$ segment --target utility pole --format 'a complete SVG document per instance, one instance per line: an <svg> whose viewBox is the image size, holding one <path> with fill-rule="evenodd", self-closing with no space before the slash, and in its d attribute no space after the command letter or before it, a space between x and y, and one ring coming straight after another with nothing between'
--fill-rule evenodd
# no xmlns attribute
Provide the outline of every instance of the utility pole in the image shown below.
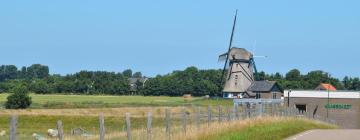
<svg viewBox="0 0 360 140"><path fill-rule="evenodd" d="M287 107L288 106L289 108L290 104L290 96L291 88L288 92Z"/></svg>
<svg viewBox="0 0 360 140"><path fill-rule="evenodd" d="M327 89L328 93L327 102L327 108L326 106L327 110L327 118L329 118L329 111L330 103L329 105L330 101L330 96L329 98L330 94L330 89L329 91L330 87L330 76L332 75L328 74L328 85Z"/></svg>

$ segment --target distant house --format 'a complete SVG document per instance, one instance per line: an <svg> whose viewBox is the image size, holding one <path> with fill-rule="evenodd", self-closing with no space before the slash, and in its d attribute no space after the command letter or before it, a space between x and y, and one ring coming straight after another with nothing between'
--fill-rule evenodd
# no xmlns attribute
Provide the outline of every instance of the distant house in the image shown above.
<svg viewBox="0 0 360 140"><path fill-rule="evenodd" d="M321 91L325 90L328 91L326 90L332 91L336 91L336 89L333 85L325 83L321 83L320 85L315 88L315 90L323 90Z"/></svg>
<svg viewBox="0 0 360 140"><path fill-rule="evenodd" d="M137 91L139 85L144 86L144 83L149 79L145 77L140 77L142 78L128 78L129 83L130 87L130 92L134 93L135 92Z"/></svg>
<svg viewBox="0 0 360 140"><path fill-rule="evenodd" d="M246 95L245 93L244 98L252 98L261 99L259 98L266 99L281 99L283 93L283 89L274 81L254 81L247 90Z"/></svg>

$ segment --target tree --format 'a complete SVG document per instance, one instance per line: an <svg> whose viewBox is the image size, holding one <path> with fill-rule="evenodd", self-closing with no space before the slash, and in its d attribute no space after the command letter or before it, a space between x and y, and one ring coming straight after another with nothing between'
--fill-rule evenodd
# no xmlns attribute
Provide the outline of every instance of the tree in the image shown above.
<svg viewBox="0 0 360 140"><path fill-rule="evenodd" d="M132 70L131 69L127 69L122 72L123 76L128 77L132 77Z"/></svg>
<svg viewBox="0 0 360 140"><path fill-rule="evenodd" d="M31 104L32 103L31 98L28 94L28 92L27 88L21 85L19 85L13 89L13 93L7 97L7 101L5 103L5 107L8 109L23 109L28 108Z"/></svg>
<svg viewBox="0 0 360 140"><path fill-rule="evenodd" d="M136 72L131 76L134 78L141 78L142 77L142 73L140 72Z"/></svg>
<svg viewBox="0 0 360 140"><path fill-rule="evenodd" d="M13 65L3 65L1 66L0 67L0 81L4 81L10 79L16 79L17 77L17 72L18 74L17 67Z"/></svg>
<svg viewBox="0 0 360 140"><path fill-rule="evenodd" d="M35 64L31 65L31 66L27 68L27 77L32 79L33 78L37 78L41 79L46 77L49 76L49 70L48 66L46 66L39 64Z"/></svg>
<svg viewBox="0 0 360 140"><path fill-rule="evenodd" d="M286 74L285 79L291 81L300 81L301 79L301 75L299 70L297 69L293 69L291 70Z"/></svg>
<svg viewBox="0 0 360 140"><path fill-rule="evenodd" d="M49 85L45 82L47 81L41 80L34 80L30 85L30 90L36 93L41 94L51 93L51 89Z"/></svg>

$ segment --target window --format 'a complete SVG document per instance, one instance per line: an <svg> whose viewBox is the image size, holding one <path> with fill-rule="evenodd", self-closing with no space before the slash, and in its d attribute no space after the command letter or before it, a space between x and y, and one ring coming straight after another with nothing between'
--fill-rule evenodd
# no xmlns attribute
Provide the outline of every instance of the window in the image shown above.
<svg viewBox="0 0 360 140"><path fill-rule="evenodd" d="M277 97L275 92L271 95L273 95L273 99L276 99Z"/></svg>
<svg viewBox="0 0 360 140"><path fill-rule="evenodd" d="M304 114L306 111L306 104L296 104L295 106L298 111L299 114Z"/></svg>
<svg viewBox="0 0 360 140"><path fill-rule="evenodd" d="M258 91L256 94L256 97L254 98L259 99L261 98L261 95Z"/></svg>

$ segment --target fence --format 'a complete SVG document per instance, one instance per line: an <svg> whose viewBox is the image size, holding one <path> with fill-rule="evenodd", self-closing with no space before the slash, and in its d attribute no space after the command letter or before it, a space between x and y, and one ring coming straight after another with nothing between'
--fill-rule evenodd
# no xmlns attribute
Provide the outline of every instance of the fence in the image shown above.
<svg viewBox="0 0 360 140"><path fill-rule="evenodd" d="M183 107L181 111L176 112L172 112L170 107L166 109L161 120L164 122L162 127L160 126L154 127L154 117L152 112L148 112L146 115L146 123L142 126L146 126L146 128L142 128L132 129L132 124L135 123L131 121L132 117L140 117L129 113L125 114L123 131L118 134L120 135L112 135L112 138L132 140L133 139L144 139L148 140L157 139L160 137L170 140L174 133L182 133L185 135L191 132L192 128L199 129L204 125L210 126L214 123L236 121L251 118L265 116L290 117L302 117L310 119L314 119L334 124L335 122L319 116L315 116L309 112L300 112L295 108L288 108L284 107L280 104L261 104L237 105L231 106L197 106ZM99 114L99 131L97 135L84 134L81 129L80 136L84 139L99 139L101 140L110 139L106 134L105 118L103 114ZM55 122L57 131L56 137L55 139L61 140L68 139L72 139L73 135L77 134L76 130L72 130L71 134L65 134L64 131L63 122L60 120ZM14 115L10 117L10 127L9 140L17 140L17 132L18 116Z"/></svg>

